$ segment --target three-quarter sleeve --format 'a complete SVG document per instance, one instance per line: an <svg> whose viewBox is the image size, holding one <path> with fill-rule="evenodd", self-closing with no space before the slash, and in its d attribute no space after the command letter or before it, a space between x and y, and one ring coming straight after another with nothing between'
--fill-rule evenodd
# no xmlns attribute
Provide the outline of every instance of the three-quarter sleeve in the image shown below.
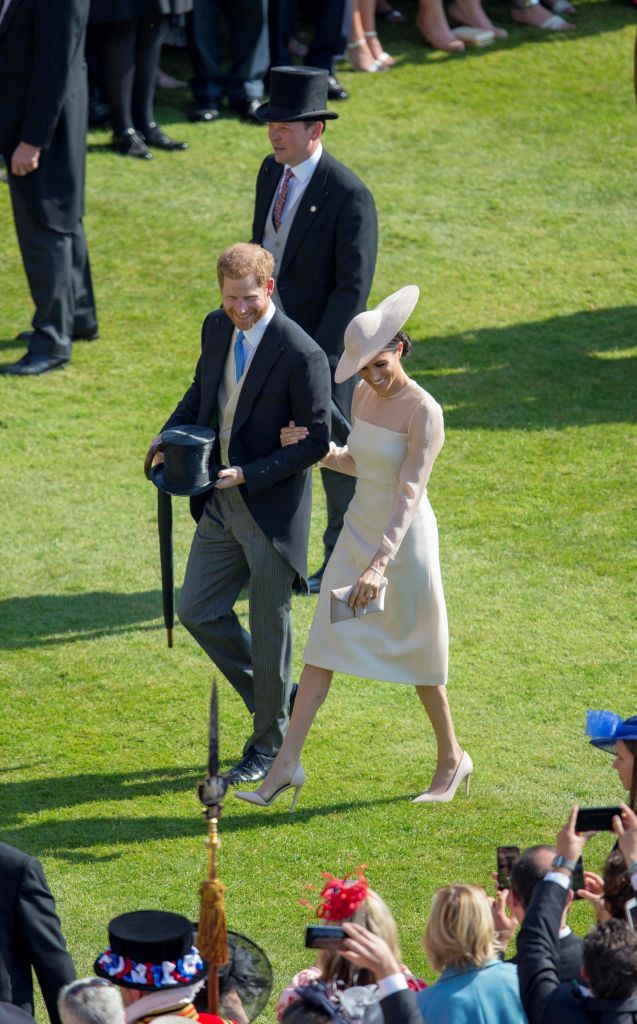
<svg viewBox="0 0 637 1024"><path fill-rule="evenodd" d="M336 471L347 475L356 476L357 474L356 464L353 458L350 454L347 445L340 447L331 442L329 451L319 462L320 467ZM359 382L354 391L352 399L352 421L354 421L360 403L361 389L362 382Z"/></svg>
<svg viewBox="0 0 637 1024"><path fill-rule="evenodd" d="M383 535L379 550L391 559L395 557L425 492L434 462L444 443L444 427L442 409L435 401L426 401L417 404L409 424L406 456L401 467L391 519Z"/></svg>

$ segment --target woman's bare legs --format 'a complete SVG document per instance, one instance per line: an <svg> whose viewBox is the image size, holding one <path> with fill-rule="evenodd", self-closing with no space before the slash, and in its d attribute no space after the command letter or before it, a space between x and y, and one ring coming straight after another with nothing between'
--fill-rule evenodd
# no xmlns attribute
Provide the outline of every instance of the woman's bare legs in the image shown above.
<svg viewBox="0 0 637 1024"><path fill-rule="evenodd" d="M299 764L303 746L319 709L326 697L331 684L333 673L328 670L305 664L300 677L292 715L286 736L268 775L256 792L267 800L277 789L289 782L295 767Z"/></svg>
<svg viewBox="0 0 637 1024"><path fill-rule="evenodd" d="M433 48L451 52L462 52L465 48L464 44L456 38L449 27L441 0L419 0L416 21L417 27L427 41Z"/></svg>
<svg viewBox="0 0 637 1024"><path fill-rule="evenodd" d="M490 31L498 38L506 38L508 34L504 29L494 25L483 9L480 0L453 0L448 9L450 17L460 25L465 25Z"/></svg>
<svg viewBox="0 0 637 1024"><path fill-rule="evenodd" d="M386 54L378 37L376 29L376 0L359 0L360 12L362 25L366 41L372 55L381 67L391 67L396 61L388 54Z"/></svg>
<svg viewBox="0 0 637 1024"><path fill-rule="evenodd" d="M366 0L353 0L352 7L349 39L347 49L347 58L355 70L366 72L374 72L378 70L378 65L368 45L363 24L361 6Z"/></svg>
<svg viewBox="0 0 637 1024"><path fill-rule="evenodd" d="M433 728L437 744L437 766L428 791L435 794L444 791L448 786L462 757L463 752L457 740L450 710L445 686L424 686L416 686L416 690Z"/></svg>

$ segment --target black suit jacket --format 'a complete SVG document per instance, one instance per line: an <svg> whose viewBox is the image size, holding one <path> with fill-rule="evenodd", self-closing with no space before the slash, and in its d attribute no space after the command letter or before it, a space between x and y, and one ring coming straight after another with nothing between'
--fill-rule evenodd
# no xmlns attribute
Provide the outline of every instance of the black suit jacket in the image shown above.
<svg viewBox="0 0 637 1024"><path fill-rule="evenodd" d="M423 1019L417 1002L415 993L409 989L404 989L396 992L380 1000L379 1004L383 1014L384 1024L423 1024Z"/></svg>
<svg viewBox="0 0 637 1024"><path fill-rule="evenodd" d="M302 197L293 221L277 277L277 287L286 315L300 325L327 354L332 375L342 352L344 332L351 319L365 309L373 279L378 245L378 231L375 204L370 191L352 171L324 151ZM264 161L258 174L252 234L256 244L262 244L267 215L284 168L270 155ZM352 392L357 380L353 379L341 385L334 385L334 398L342 412L349 417Z"/></svg>
<svg viewBox="0 0 637 1024"><path fill-rule="evenodd" d="M558 970L560 981L568 982L579 978L583 952L583 940L572 931L563 938L559 938L559 959ZM518 959L517 955L505 961L518 965Z"/></svg>
<svg viewBox="0 0 637 1024"><path fill-rule="evenodd" d="M326 356L303 330L280 312L276 311L255 352L247 372L235 413L229 447L230 464L243 468L245 484L240 486L240 492L251 515L279 552L303 579L306 575L311 503L311 466L322 458L329 448L330 378ZM162 429L177 425L194 424L218 427L218 394L233 333L233 324L221 308L208 315L202 327L202 353L197 365L193 383ZM279 430L291 420L310 429L308 437L299 443L281 448ZM194 518L199 520L208 496L204 494L190 500ZM219 447L212 455L219 462Z"/></svg>
<svg viewBox="0 0 637 1024"><path fill-rule="evenodd" d="M21 140L42 149L39 169L25 176L13 178L13 184L28 203L34 217L56 230L71 231L83 213L84 181L87 117L87 93L84 42L89 0L12 0L0 24L0 151L9 167L12 153Z"/></svg>
<svg viewBox="0 0 637 1024"><path fill-rule="evenodd" d="M536 886L518 937L518 970L521 999L529 1024L637 1024L637 997L621 1000L604 1000L585 997L571 984L559 982L559 924L565 906L567 893L558 883L543 881Z"/></svg>
<svg viewBox="0 0 637 1024"><path fill-rule="evenodd" d="M75 979L75 971L62 934L53 899L39 861L7 844L0 842L0 1001L13 1003L33 1015L33 996L32 967L35 971L52 1024L59 1024L56 1002L60 988Z"/></svg>

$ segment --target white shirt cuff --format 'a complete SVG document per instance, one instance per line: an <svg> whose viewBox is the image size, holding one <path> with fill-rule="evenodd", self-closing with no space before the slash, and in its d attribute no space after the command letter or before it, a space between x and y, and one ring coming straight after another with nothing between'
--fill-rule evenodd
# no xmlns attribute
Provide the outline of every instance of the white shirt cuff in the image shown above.
<svg viewBox="0 0 637 1024"><path fill-rule="evenodd" d="M378 989L378 998L381 999L391 995L398 991L404 990L408 988L407 980L401 972L381 978L377 983Z"/></svg>
<svg viewBox="0 0 637 1024"><path fill-rule="evenodd" d="M571 886L571 878L562 872L556 871L549 871L544 877L543 881L548 882L554 882L560 885L563 889L568 890Z"/></svg>

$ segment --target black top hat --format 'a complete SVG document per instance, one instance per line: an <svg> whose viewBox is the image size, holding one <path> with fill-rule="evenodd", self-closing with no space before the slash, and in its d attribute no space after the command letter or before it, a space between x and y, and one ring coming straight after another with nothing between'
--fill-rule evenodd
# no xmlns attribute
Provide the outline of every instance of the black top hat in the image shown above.
<svg viewBox="0 0 637 1024"><path fill-rule="evenodd" d="M94 966L95 973L122 987L151 991L189 986L205 978L209 968L193 944L194 930L192 923L184 916L170 912L154 910L140 910L118 916L109 923L109 948L96 959Z"/></svg>
<svg viewBox="0 0 637 1024"><path fill-rule="evenodd" d="M262 105L256 110L256 117L263 122L282 122L313 121L339 118L337 113L327 110L328 72L322 69L306 67L284 66L271 69L270 76L270 95L269 102Z"/></svg>
<svg viewBox="0 0 637 1024"><path fill-rule="evenodd" d="M201 494L214 487L221 466L209 463L216 437L215 430L201 426L186 426L166 429L162 434L162 444L160 449L164 454L164 461L150 468L150 479L160 489L172 495L191 496Z"/></svg>

